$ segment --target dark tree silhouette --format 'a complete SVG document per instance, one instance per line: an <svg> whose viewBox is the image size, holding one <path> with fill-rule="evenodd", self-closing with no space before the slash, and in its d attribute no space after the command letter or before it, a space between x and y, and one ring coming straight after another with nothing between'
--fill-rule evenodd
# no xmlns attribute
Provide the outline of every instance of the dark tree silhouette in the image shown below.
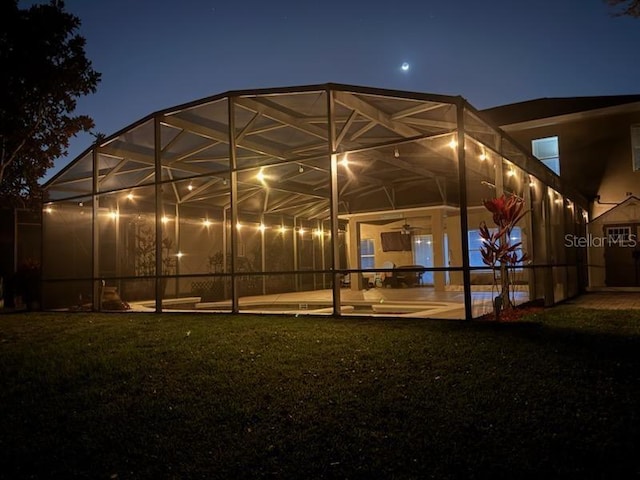
<svg viewBox="0 0 640 480"><path fill-rule="evenodd" d="M38 182L52 165L55 159L67 153L69 138L81 131L87 131L93 127L93 119L84 115L73 116L78 97L95 92L101 76L92 67L85 54L85 39L76 32L81 22L78 18L64 10L64 1L52 1L48 4L34 5L27 9L19 9L17 0L2 0L0 8L0 203L5 204L24 204L39 198L40 192Z"/></svg>
<svg viewBox="0 0 640 480"><path fill-rule="evenodd" d="M608 4L614 8L614 15L618 16L622 16L626 15L638 18L640 18L640 0L605 0L607 4Z"/></svg>

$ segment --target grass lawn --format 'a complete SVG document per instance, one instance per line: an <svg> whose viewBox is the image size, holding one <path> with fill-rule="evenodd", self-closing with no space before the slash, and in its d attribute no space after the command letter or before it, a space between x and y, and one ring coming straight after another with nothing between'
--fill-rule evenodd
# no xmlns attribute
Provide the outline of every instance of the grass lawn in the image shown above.
<svg viewBox="0 0 640 480"><path fill-rule="evenodd" d="M350 479L477 478L627 478L640 476L640 311L594 311L564 305L515 323L443 322L419 320L369 320L310 317L123 314L21 314L0 316L0 478L189 478L346 478Z"/></svg>

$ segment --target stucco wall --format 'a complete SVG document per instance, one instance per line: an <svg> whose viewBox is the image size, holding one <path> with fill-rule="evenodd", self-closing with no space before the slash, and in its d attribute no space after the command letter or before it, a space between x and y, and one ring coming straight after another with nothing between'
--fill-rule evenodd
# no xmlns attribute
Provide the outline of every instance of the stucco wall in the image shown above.
<svg viewBox="0 0 640 480"><path fill-rule="evenodd" d="M531 140L551 136L559 136L560 173L562 178L570 182L590 200L589 214L592 221L588 227L588 232L594 236L602 236L604 223L640 221L640 209L625 209L608 216L604 214L633 195L640 196L640 172L633 172L630 130L631 125L640 123L640 112L622 113L596 116L587 114L569 121L559 122L553 119L548 119L545 125L532 127L526 126L504 127L506 131L526 149L531 153ZM605 269L604 248L591 246L588 250L589 276L589 287L605 286Z"/></svg>
<svg viewBox="0 0 640 480"><path fill-rule="evenodd" d="M552 118L546 126L505 128L511 136L531 153L531 140L557 135L559 139L559 148L561 177L569 181L592 201L598 194L602 202L618 203L624 201L628 193L640 196L640 172L633 172L630 132L631 125L640 123L640 112L580 119L564 123L554 123ZM591 217L595 217L610 209L612 205L599 205L595 201L592 206Z"/></svg>

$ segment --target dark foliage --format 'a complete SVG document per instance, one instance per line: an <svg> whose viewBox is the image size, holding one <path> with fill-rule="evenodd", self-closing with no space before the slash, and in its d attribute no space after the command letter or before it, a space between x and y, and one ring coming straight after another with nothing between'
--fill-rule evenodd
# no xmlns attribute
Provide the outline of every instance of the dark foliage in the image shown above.
<svg viewBox="0 0 640 480"><path fill-rule="evenodd" d="M64 2L57 1L24 9L18 8L17 0L3 0L0 7L0 199L5 203L22 204L39 199L39 180L53 164L55 159L66 154L69 138L81 131L87 131L93 127L92 119L84 115L72 116L78 97L95 92L100 77L84 54L85 39L76 33L81 21L64 10Z"/></svg>
<svg viewBox="0 0 640 480"><path fill-rule="evenodd" d="M614 8L614 16L623 16L625 15L633 17L640 18L640 0L605 0L607 4L608 4Z"/></svg>

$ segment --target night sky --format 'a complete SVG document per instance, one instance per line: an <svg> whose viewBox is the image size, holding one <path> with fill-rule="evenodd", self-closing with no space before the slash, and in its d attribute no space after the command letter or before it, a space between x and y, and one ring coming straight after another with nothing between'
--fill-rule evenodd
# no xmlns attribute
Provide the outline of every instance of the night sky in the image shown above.
<svg viewBox="0 0 640 480"><path fill-rule="evenodd" d="M640 63L637 56L640 43L640 19L613 17L602 0L461 1L331 1L304 0L240 1L184 0L169 2L142 0L66 0L66 9L82 19L81 33L87 40L86 53L103 77L96 94L79 100L78 111L94 117L97 131L108 135L157 110L231 90L312 84L331 82L432 93L462 95L479 109L541 97L640 94ZM57 161L53 174L89 146L93 138L87 134L72 140L68 156ZM35 2L21 1L23 7ZM400 68L406 61L409 70Z"/></svg>

